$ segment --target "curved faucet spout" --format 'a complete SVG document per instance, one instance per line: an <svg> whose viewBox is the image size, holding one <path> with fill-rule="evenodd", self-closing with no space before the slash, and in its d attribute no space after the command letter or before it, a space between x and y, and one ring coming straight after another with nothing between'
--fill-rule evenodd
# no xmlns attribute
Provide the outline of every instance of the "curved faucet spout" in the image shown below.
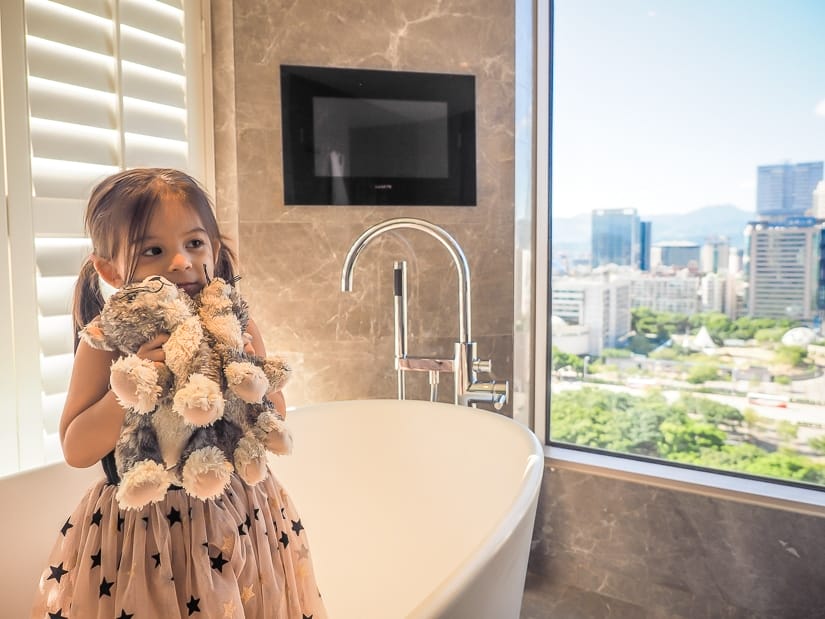
<svg viewBox="0 0 825 619"><path fill-rule="evenodd" d="M353 284L353 270L358 257L371 241L388 231L400 229L410 229L422 231L437 239L448 251L454 262L457 270L459 289L458 293L459 331L459 343L470 343L471 331L470 319L471 313L470 274L468 264L463 251L455 239L446 231L442 228L425 220L413 218L393 218L377 224L364 231L354 242L348 252L344 262L341 278L341 290L345 292L351 292Z"/></svg>

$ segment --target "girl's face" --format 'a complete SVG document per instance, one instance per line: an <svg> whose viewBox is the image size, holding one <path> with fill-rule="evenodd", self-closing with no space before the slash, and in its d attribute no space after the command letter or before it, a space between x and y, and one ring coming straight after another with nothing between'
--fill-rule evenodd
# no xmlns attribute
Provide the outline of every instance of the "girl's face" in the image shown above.
<svg viewBox="0 0 825 619"><path fill-rule="evenodd" d="M148 222L145 236L136 248L136 266L131 281L139 281L149 276L161 275L184 290L189 296L194 297L207 283L207 271L209 278L214 277L214 268L219 248L213 245L195 209L171 195L155 206ZM116 287L122 286L130 269L124 256L108 264L110 271L97 269L107 282Z"/></svg>

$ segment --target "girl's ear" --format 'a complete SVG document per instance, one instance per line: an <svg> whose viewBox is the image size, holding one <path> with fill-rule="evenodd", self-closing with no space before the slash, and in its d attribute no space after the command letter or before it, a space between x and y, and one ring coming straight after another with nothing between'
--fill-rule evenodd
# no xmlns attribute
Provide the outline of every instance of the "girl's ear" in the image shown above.
<svg viewBox="0 0 825 619"><path fill-rule="evenodd" d="M125 283L116 266L112 261L101 258L93 255L92 260L95 270L106 283L115 288L119 288Z"/></svg>
<svg viewBox="0 0 825 619"><path fill-rule="evenodd" d="M215 276L215 270L218 265L218 262L222 245L221 245L220 241L216 240L214 244L213 251L213 264L212 273L209 275L214 278Z"/></svg>

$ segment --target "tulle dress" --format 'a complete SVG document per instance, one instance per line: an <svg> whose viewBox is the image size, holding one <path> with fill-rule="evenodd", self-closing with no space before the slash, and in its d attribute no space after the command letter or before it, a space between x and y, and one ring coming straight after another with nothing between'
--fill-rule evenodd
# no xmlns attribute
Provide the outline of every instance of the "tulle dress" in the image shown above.
<svg viewBox="0 0 825 619"><path fill-rule="evenodd" d="M234 474L226 491L218 499L203 501L188 496L183 489L170 489L165 499L140 510L120 510L117 503L113 459L103 463L108 476L92 486L60 529L41 578L31 617L39 619L167 619L187 618L208 619L321 619L327 616L316 584L306 531L291 499L272 474L256 486L249 486Z"/></svg>

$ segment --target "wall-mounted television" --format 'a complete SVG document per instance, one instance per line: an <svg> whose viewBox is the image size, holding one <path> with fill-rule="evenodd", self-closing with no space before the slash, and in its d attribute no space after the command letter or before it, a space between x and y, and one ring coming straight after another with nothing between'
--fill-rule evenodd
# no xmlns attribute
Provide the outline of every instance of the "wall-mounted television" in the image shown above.
<svg viewBox="0 0 825 619"><path fill-rule="evenodd" d="M288 205L395 205L470 206L476 204L475 79L473 75L462 75L281 65L281 96L284 190L284 203Z"/></svg>

